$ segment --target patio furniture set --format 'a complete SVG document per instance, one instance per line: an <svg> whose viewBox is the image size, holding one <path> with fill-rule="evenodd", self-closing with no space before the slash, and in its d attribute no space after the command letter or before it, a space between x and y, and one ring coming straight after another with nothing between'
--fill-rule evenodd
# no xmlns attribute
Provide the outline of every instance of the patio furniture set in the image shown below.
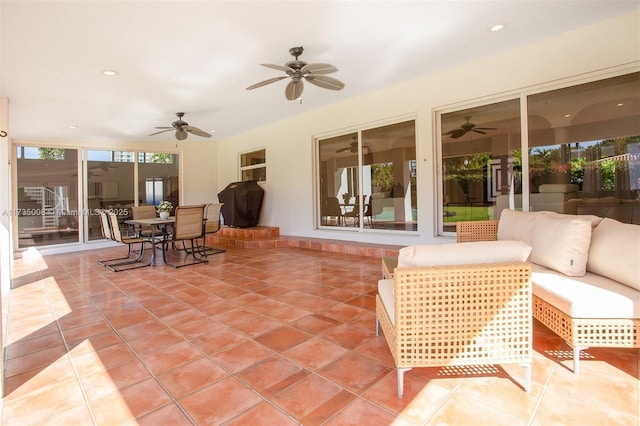
<svg viewBox="0 0 640 426"><path fill-rule="evenodd" d="M524 389L529 390L532 337L532 318L536 319L562 338L573 350L573 372L578 375L581 352L591 347L615 347L640 348L640 226L595 216L562 214L548 211L526 213L505 209L498 220L457 223L457 243L427 246L411 246L400 249L398 259L383 259L383 279L379 280L376 301L377 330L382 329L395 361L398 384L398 398L403 396L403 373L413 367L462 366L485 364L523 364L526 368Z"/></svg>

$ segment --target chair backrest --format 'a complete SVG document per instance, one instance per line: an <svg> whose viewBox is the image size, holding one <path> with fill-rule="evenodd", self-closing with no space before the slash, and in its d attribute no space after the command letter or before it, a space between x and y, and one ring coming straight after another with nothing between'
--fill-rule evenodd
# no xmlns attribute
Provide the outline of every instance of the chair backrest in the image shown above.
<svg viewBox="0 0 640 426"><path fill-rule="evenodd" d="M206 219L205 226L205 233L213 233L217 232L220 228L220 219L221 209L224 203L208 203L205 207L205 212L204 214Z"/></svg>
<svg viewBox="0 0 640 426"><path fill-rule="evenodd" d="M132 215L133 219L149 219L156 218L156 207L152 205L143 205L141 206L136 206L132 207Z"/></svg>
<svg viewBox="0 0 640 426"><path fill-rule="evenodd" d="M175 208L175 223L173 233L173 240L188 240L203 237L204 235L204 214L205 204L199 204L201 205L179 206Z"/></svg>
<svg viewBox="0 0 640 426"><path fill-rule="evenodd" d="M110 240L114 240L113 234L111 230L110 222L106 211L102 209L95 209L99 216L102 234L104 238Z"/></svg>
<svg viewBox="0 0 640 426"><path fill-rule="evenodd" d="M112 234L114 240L121 243L123 242L122 234L118 220L118 216L112 211L106 211L106 215L108 216L110 226Z"/></svg>
<svg viewBox="0 0 640 426"><path fill-rule="evenodd" d="M323 216L342 216L342 211L337 197L327 197L324 201L323 206L325 210L322 213Z"/></svg>

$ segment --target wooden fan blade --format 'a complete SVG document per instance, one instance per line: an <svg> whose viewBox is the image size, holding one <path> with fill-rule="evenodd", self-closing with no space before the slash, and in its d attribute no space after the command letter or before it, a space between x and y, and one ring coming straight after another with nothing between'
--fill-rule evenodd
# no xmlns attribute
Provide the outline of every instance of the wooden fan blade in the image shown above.
<svg viewBox="0 0 640 426"><path fill-rule="evenodd" d="M466 131L462 129L457 129L450 132L449 132L452 138L458 138L466 134Z"/></svg>
<svg viewBox="0 0 640 426"><path fill-rule="evenodd" d="M167 130L162 130L148 135L151 136L166 132L170 131L174 128L167 128Z"/></svg>
<svg viewBox="0 0 640 426"><path fill-rule="evenodd" d="M269 68L278 70L283 71L289 74L290 73L295 73L295 71L294 69L290 67L273 64L259 64L268 68Z"/></svg>
<svg viewBox="0 0 640 426"><path fill-rule="evenodd" d="M308 74L304 77L308 82L320 87L327 89L334 90L341 90L345 85L340 81L332 77L325 76L321 75L312 74Z"/></svg>
<svg viewBox="0 0 640 426"><path fill-rule="evenodd" d="M156 129L171 129L174 127L168 126L162 126L158 127L153 127Z"/></svg>
<svg viewBox="0 0 640 426"><path fill-rule="evenodd" d="M302 80L295 81L293 79L287 86L285 91L285 95L288 100L295 100L299 98L302 94L304 87Z"/></svg>
<svg viewBox="0 0 640 426"><path fill-rule="evenodd" d="M488 134L484 131L476 129L472 129L473 132L481 134Z"/></svg>
<svg viewBox="0 0 640 426"><path fill-rule="evenodd" d="M497 128L480 127L475 127L475 130L497 130Z"/></svg>
<svg viewBox="0 0 640 426"><path fill-rule="evenodd" d="M195 135L207 138L211 137L211 134L208 133L202 130L192 126L185 126L184 129L185 130L190 133L195 134Z"/></svg>
<svg viewBox="0 0 640 426"><path fill-rule="evenodd" d="M284 76L280 77L277 77L262 81L246 88L246 90L250 90L267 85L283 79L288 78L288 76Z"/></svg>
<svg viewBox="0 0 640 426"><path fill-rule="evenodd" d="M321 74L327 74L332 73L338 71L336 67L330 64L324 63L311 63L313 64L308 64L302 67L301 70L302 73Z"/></svg>
<svg viewBox="0 0 640 426"><path fill-rule="evenodd" d="M187 138L188 134L185 130L177 130L175 134L176 139L179 140L183 140Z"/></svg>

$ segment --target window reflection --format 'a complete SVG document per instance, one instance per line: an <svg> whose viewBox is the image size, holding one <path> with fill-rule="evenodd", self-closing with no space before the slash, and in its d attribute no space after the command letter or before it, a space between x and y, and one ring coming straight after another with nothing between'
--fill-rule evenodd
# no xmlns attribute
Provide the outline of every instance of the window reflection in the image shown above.
<svg viewBox="0 0 640 426"><path fill-rule="evenodd" d="M496 211L507 207L522 208L520 117L519 99L505 101L441 115L442 139L442 229L446 232L455 232L455 222L492 219L496 217Z"/></svg>
<svg viewBox="0 0 640 426"><path fill-rule="evenodd" d="M529 122L531 210L550 210L562 213L577 214L591 214L603 217L609 217L623 222L640 224L640 72L534 95L528 97Z"/></svg>
<svg viewBox="0 0 640 426"><path fill-rule="evenodd" d="M79 242L79 225L82 216L78 210L77 183L78 151L74 149L17 146L17 201L18 247L23 248L34 246L50 245Z"/></svg>
<svg viewBox="0 0 640 426"><path fill-rule="evenodd" d="M86 188L88 212L95 212L95 209L113 209L123 221L131 216L131 208L134 204L135 194L133 177L134 173L134 152L99 150L87 150ZM88 214L88 240L102 239L99 217L95 214Z"/></svg>
<svg viewBox="0 0 640 426"><path fill-rule="evenodd" d="M319 197L320 214L319 226L334 226L355 229L378 229L410 231L417 231L417 202L415 164L415 123L414 120L323 139L318 141L319 159Z"/></svg>
<svg viewBox="0 0 640 426"><path fill-rule="evenodd" d="M532 211L550 211L569 214L589 214L616 219L622 222L640 224L640 72L526 96L528 115L521 118L518 99L441 114L442 188L440 192L442 210L441 231L454 232L456 221L498 219L503 208L524 209L523 196ZM524 169L520 139L521 120L527 119L528 169ZM523 194L523 189L528 187L528 192Z"/></svg>
<svg viewBox="0 0 640 426"><path fill-rule="evenodd" d="M174 207L179 206L179 186L178 182L179 170L179 154L165 153L140 152L138 155L139 159L138 170L138 205L157 205L164 200L170 201Z"/></svg>

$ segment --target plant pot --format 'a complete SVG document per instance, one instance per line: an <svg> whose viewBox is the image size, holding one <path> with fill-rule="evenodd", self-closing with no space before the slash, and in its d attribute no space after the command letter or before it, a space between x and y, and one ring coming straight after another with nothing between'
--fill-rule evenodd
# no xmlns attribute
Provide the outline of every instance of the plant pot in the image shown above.
<svg viewBox="0 0 640 426"><path fill-rule="evenodd" d="M170 212L169 212L164 211L159 213L160 218L164 220L168 219L170 215Z"/></svg>

